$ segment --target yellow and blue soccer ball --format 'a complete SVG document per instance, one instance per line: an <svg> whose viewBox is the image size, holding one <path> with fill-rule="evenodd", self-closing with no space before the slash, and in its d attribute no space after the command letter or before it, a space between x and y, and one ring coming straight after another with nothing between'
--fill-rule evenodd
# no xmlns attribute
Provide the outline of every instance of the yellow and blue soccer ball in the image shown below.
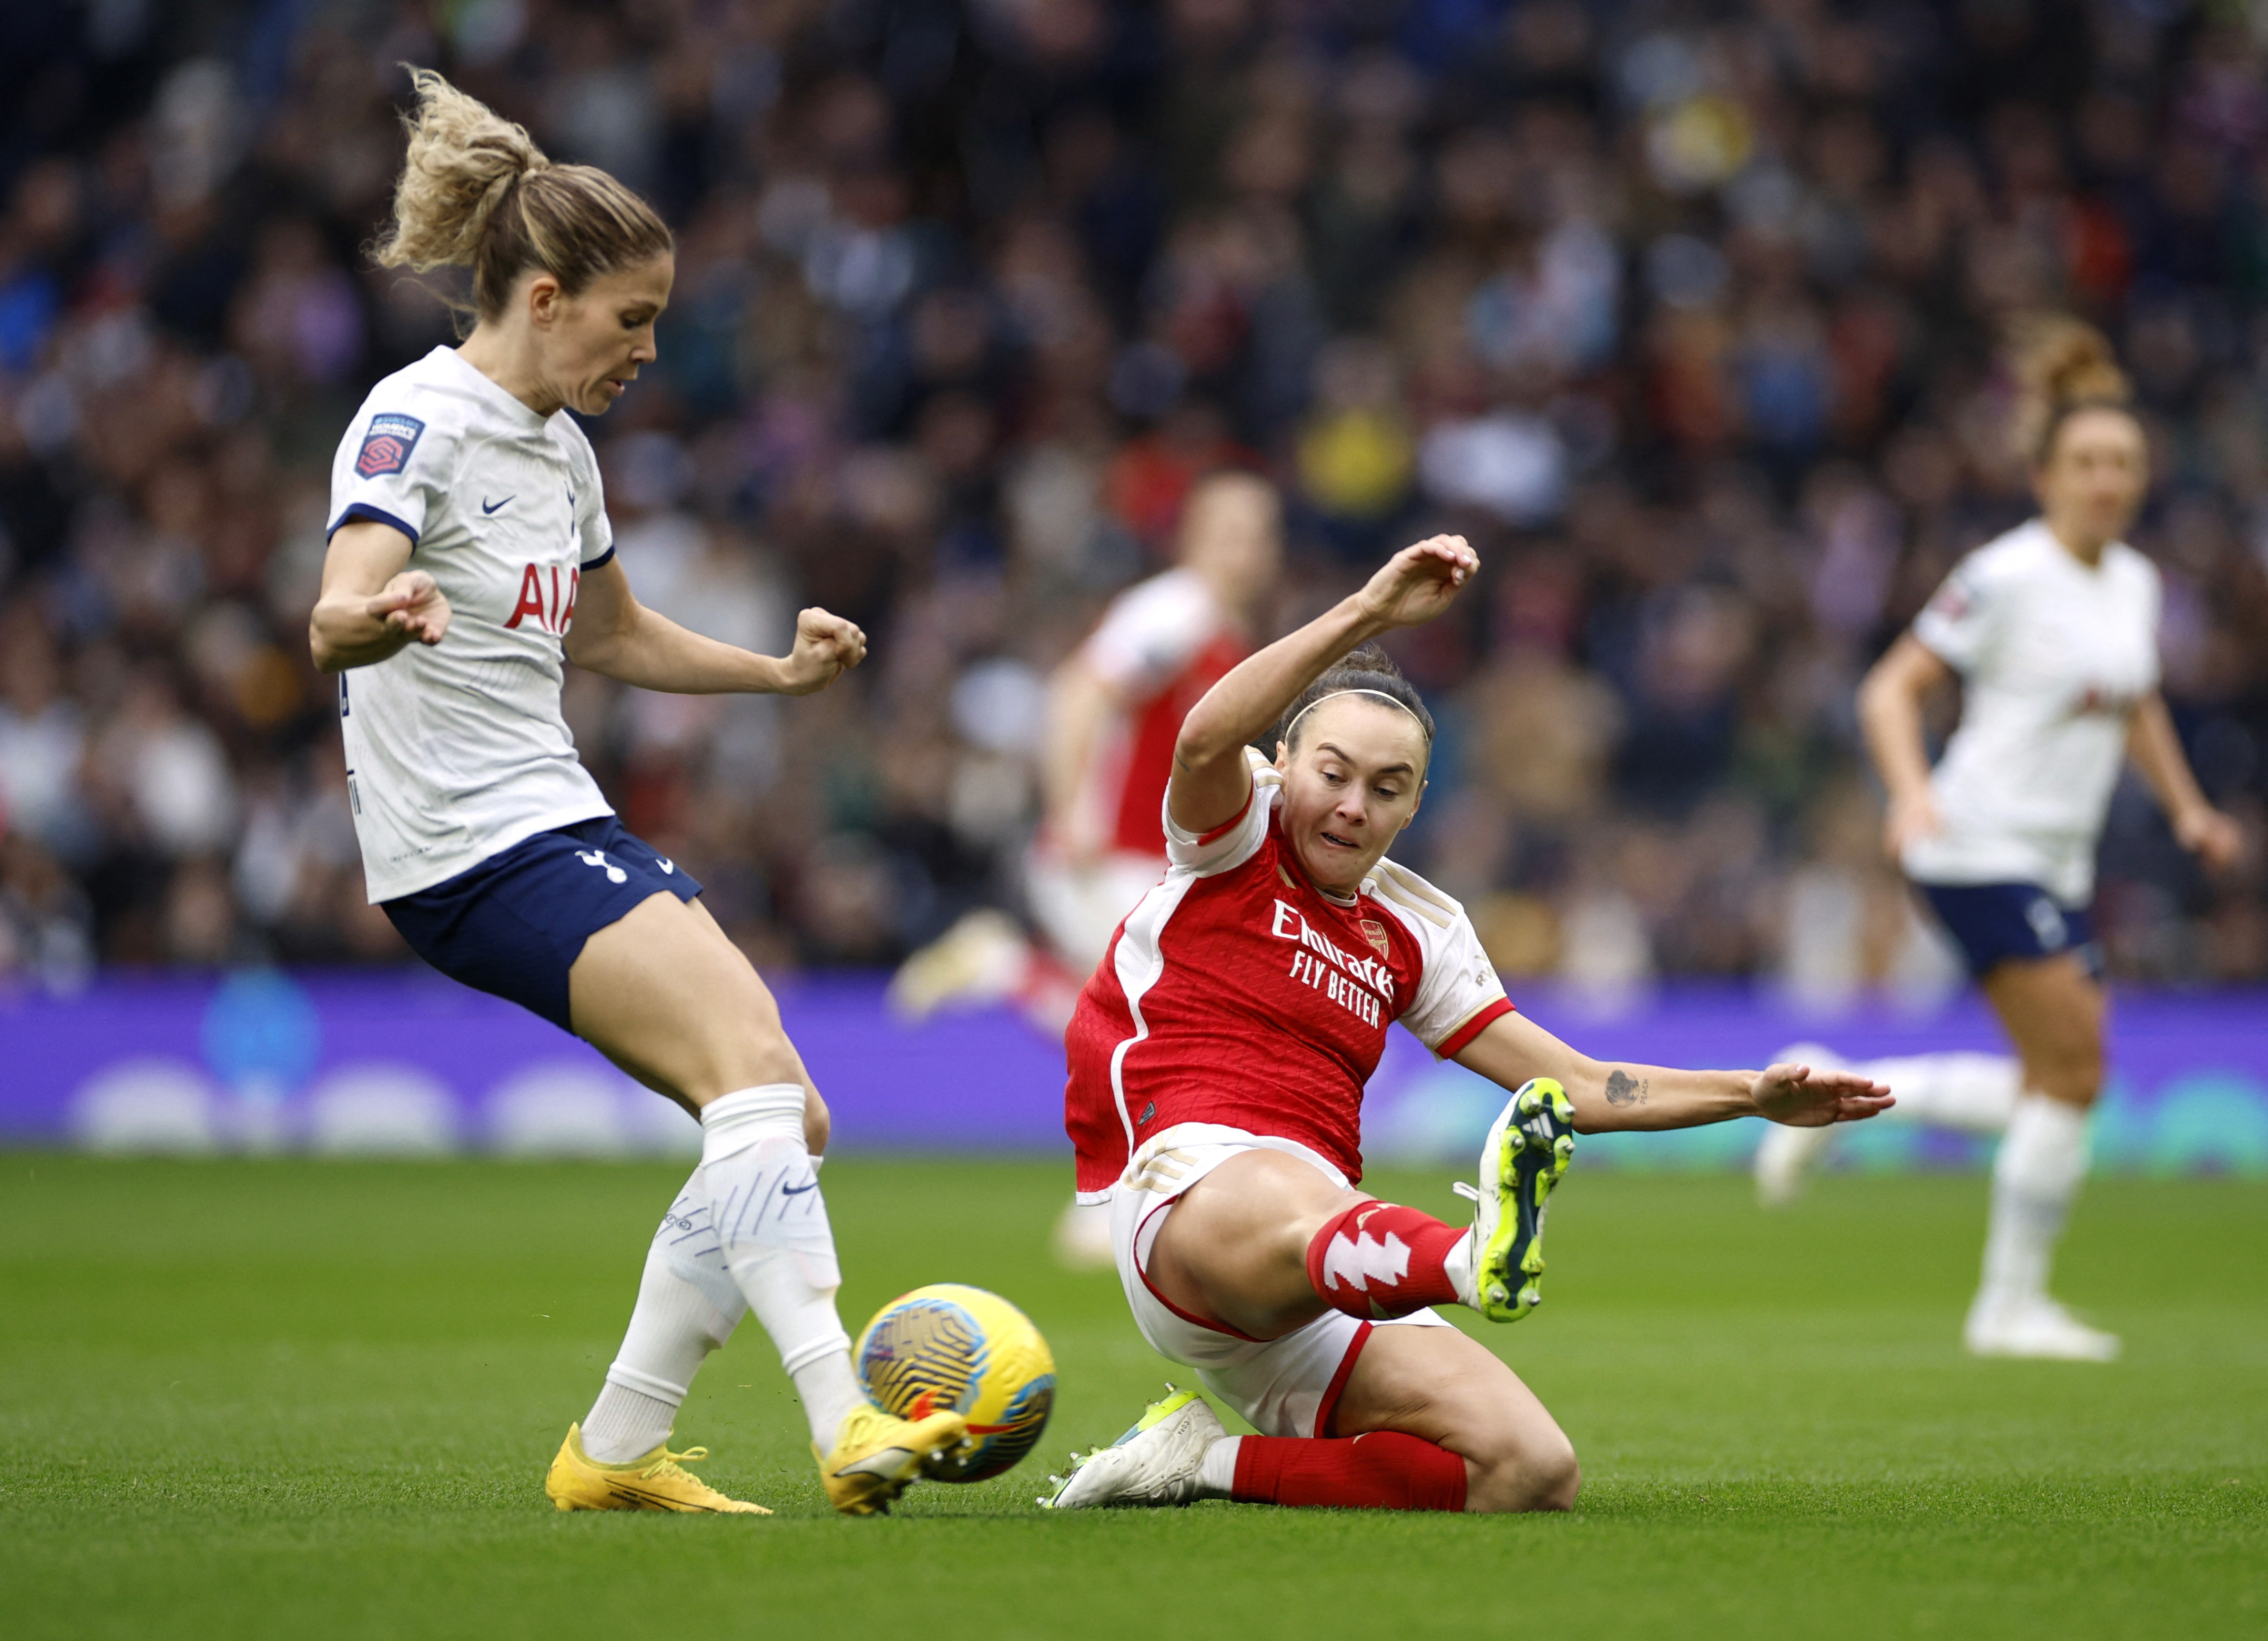
<svg viewBox="0 0 2268 1641"><path fill-rule="evenodd" d="M924 1473L939 1481L967 1483L1000 1475L1020 1461L1039 1442L1052 1408L1055 1366L1045 1339L1020 1309L995 1293L966 1285L942 1283L919 1288L888 1303L866 1324L853 1353L860 1384L874 1404L895 1416L911 1419L949 1408L968 1419L968 1437L957 1448L924 1465Z"/></svg>

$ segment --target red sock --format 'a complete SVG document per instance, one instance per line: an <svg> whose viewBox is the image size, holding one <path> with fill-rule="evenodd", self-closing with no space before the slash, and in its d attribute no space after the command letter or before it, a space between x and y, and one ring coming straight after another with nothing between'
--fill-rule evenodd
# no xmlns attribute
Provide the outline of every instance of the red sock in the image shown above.
<svg viewBox="0 0 2268 1641"><path fill-rule="evenodd" d="M1244 1436L1238 1447L1231 1499L1284 1505L1462 1512L1468 1493L1465 1460L1418 1437L1384 1430L1344 1440Z"/></svg>
<svg viewBox="0 0 2268 1641"><path fill-rule="evenodd" d="M1457 1302L1457 1295L1444 1267L1446 1257L1467 1234L1418 1210L1373 1200L1363 1202L1326 1222L1311 1240L1307 1255L1307 1275L1315 1293L1335 1309L1366 1320L1399 1317L1428 1306Z"/></svg>

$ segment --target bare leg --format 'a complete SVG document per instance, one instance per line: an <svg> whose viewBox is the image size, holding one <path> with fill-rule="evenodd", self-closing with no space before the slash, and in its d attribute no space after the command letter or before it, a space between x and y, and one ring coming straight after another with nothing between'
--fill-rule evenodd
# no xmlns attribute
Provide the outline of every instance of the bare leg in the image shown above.
<svg viewBox="0 0 2268 1641"><path fill-rule="evenodd" d="M2052 1255L2087 1169L2087 1116L2099 1091L2102 1069L2103 992L2067 953L2050 959L2003 962L1984 979L1984 987L2022 1061L2025 1084L1995 1158L1992 1209L1979 1292L1965 1327L1965 1342L1977 1354L2103 1360L2117 1354L2117 1339L2081 1325L2047 1296Z"/></svg>
<svg viewBox="0 0 2268 1641"><path fill-rule="evenodd" d="M822 1151L829 1133L828 1113L762 981L703 906L659 892L590 938L570 972L570 1014L577 1032L646 1085L703 1118L704 1154L656 1236L624 1344L589 1419L600 1462L626 1461L662 1439L702 1357L729 1335L744 1308L753 1308L781 1352L822 1451L860 1399L834 1298L838 1283L831 1233L810 1158Z"/></svg>
<svg viewBox="0 0 2268 1641"><path fill-rule="evenodd" d="M591 936L570 972L571 1016L577 1032L637 1080L695 1112L730 1091L771 1083L797 1083L806 1088L806 1142L814 1156L824 1152L829 1125L826 1107L782 1024L775 1000L754 969L698 902L686 903L666 892L652 896L620 920Z"/></svg>
<svg viewBox="0 0 2268 1641"><path fill-rule="evenodd" d="M1465 1460L1468 1511L1568 1509L1580 1482L1572 1445L1539 1401L1503 1363L1482 1345L1452 1327L1392 1327L1372 1330L1338 1402L1333 1433L1343 1438L1394 1430L1434 1444ZM1179 1309L1262 1339L1283 1337L1330 1310L1312 1287L1307 1253L1318 1231L1344 1210L1373 1199L1335 1186L1308 1164L1282 1154L1255 1150L1224 1162L1182 1197L1160 1226L1145 1268L1151 1282Z"/></svg>
<svg viewBox="0 0 2268 1641"><path fill-rule="evenodd" d="M1201 1319L1221 1322L1255 1339L1279 1339L1330 1309L1316 1294L1307 1276L1307 1252L1316 1233L1330 1218L1370 1198L1365 1194L1336 1186L1312 1165L1281 1153L1257 1149L1240 1153L1217 1167L1179 1199L1159 1231L1145 1269L1151 1281L1171 1304Z"/></svg>
<svg viewBox="0 0 2268 1641"><path fill-rule="evenodd" d="M2004 961L1983 979L1982 987L2021 1060L2026 1090L2083 1109L2091 1107L2098 1096L2103 1071L2103 1029L2107 1009L2104 992L2076 957L2066 953L2043 959Z"/></svg>
<svg viewBox="0 0 2268 1641"><path fill-rule="evenodd" d="M1395 1327L1373 1329L1337 1405L1334 1430L1340 1437L1395 1430L1433 1443L1466 1460L1468 1512L1572 1509L1580 1488L1580 1470L1572 1444L1533 1392L1495 1355L1459 1330L1425 1327Z"/></svg>

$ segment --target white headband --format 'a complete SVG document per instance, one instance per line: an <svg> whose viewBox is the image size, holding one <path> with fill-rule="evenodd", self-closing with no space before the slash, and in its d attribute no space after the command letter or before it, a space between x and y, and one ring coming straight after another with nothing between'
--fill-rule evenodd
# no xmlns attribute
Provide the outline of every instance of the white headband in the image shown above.
<svg viewBox="0 0 2268 1641"><path fill-rule="evenodd" d="M1332 691L1309 703L1287 724L1283 739L1287 743L1295 738L1297 723L1322 702L1349 694L1370 696L1388 704L1410 716L1421 731L1430 753L1432 733L1409 705L1386 691L1367 688L1350 688Z"/></svg>

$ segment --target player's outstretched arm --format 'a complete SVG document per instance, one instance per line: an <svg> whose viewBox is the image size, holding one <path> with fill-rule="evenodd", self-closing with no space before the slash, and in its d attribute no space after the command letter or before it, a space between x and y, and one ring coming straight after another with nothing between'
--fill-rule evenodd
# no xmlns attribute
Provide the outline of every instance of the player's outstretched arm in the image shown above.
<svg viewBox="0 0 2268 1641"><path fill-rule="evenodd" d="M1202 834L1231 820L1241 810L1250 789L1251 775L1243 750L1271 727L1300 692L1347 653L1387 631L1425 624L1445 611L1477 569L1477 558L1462 536L1438 536L1403 549L1376 572L1366 586L1317 618L1246 659L1215 684L1186 716L1176 742L1167 804L1176 825Z"/></svg>
<svg viewBox="0 0 2268 1641"><path fill-rule="evenodd" d="M336 673L384 661L414 641L429 646L439 644L448 627L451 609L428 573L407 570L413 543L402 531L371 520L357 520L342 526L331 538L326 556L320 593L310 617L309 641L313 658L320 671Z"/></svg>
<svg viewBox="0 0 2268 1641"><path fill-rule="evenodd" d="M1816 1127L1870 1118L1894 1103L1887 1088L1854 1073L1782 1063L1759 1071L1692 1071L1629 1063L1602 1062L1579 1053L1521 1014L1500 1015L1454 1057L1459 1063L1510 1090L1539 1076L1561 1083L1574 1107L1575 1127L1580 1132L1687 1127L1754 1114L1791 1126Z"/></svg>
<svg viewBox="0 0 2268 1641"><path fill-rule="evenodd" d="M583 574L564 643L567 657L578 667L637 687L681 694L752 693L809 694L827 686L847 668L858 665L865 654L865 636L856 625L816 607L799 612L795 645L785 658L760 655L689 631L637 602L617 559Z"/></svg>

